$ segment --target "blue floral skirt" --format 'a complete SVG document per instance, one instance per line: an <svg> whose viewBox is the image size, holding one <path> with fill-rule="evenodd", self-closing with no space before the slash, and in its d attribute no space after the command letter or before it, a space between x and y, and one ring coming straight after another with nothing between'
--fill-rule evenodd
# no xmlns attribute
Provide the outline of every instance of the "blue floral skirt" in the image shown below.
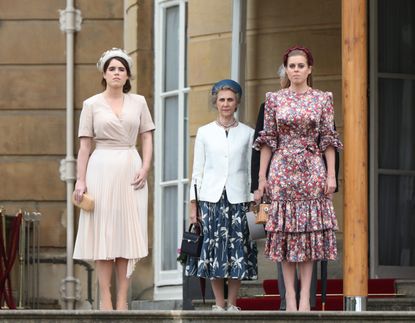
<svg viewBox="0 0 415 323"><path fill-rule="evenodd" d="M204 238L200 258L188 257L187 263L185 269L185 276L191 276L202 277L212 279L226 278L242 280L250 280L257 279L257 250L256 243L249 240L249 232L246 214L248 207L247 203L232 204L228 201L225 190L219 202L215 203L200 201L201 214L203 226L203 232Z"/></svg>

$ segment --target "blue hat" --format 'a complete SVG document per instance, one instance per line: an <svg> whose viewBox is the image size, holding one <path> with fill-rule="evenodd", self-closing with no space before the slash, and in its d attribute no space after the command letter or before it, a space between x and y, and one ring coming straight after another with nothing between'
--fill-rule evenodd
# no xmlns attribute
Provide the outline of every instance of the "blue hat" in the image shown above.
<svg viewBox="0 0 415 323"><path fill-rule="evenodd" d="M214 85L212 88L211 93L212 95L216 94L219 90L223 89L225 86L230 88L236 93L240 95L242 95L242 89L239 83L233 80L229 79L224 79L214 84Z"/></svg>

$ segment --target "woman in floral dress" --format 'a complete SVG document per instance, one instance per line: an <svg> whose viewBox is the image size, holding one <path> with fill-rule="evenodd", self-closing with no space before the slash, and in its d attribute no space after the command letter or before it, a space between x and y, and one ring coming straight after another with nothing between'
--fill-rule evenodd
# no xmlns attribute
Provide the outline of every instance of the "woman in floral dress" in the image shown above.
<svg viewBox="0 0 415 323"><path fill-rule="evenodd" d="M343 147L334 128L334 114L332 93L311 88L311 78L313 59L310 51L306 48L297 46L288 49L284 56L283 61L289 81L288 87L277 92L266 93L264 128L254 145L261 153L258 189L255 193L255 200L259 202L265 191L271 199L270 216L266 225L267 237L265 253L268 258L277 262L282 262L286 293L287 311L297 311L294 282L297 263L300 271L301 286L299 311L310 311L310 286L313 264L317 260L335 260L337 255L335 232L338 228L332 201L332 195L336 187L335 170L335 149L339 150ZM323 161L323 153L327 161L327 169ZM266 179L266 171L271 162L268 177Z"/></svg>
<svg viewBox="0 0 415 323"><path fill-rule="evenodd" d="M192 223L197 221L194 186L197 185L204 239L200 258L190 258L186 266L186 275L207 278L211 280L216 304L211 308L215 311L225 311L224 286L224 280L228 279L228 288L227 311L237 311L236 302L241 280L257 278L257 253L256 244L250 240L246 215L248 204L251 200L250 191L250 165L254 130L235 119L234 115L241 98L242 90L239 84L232 80L223 80L216 83L212 89L212 102L217 109L218 115L216 120L198 129L195 143L192 182L190 193L191 206L190 219Z"/></svg>

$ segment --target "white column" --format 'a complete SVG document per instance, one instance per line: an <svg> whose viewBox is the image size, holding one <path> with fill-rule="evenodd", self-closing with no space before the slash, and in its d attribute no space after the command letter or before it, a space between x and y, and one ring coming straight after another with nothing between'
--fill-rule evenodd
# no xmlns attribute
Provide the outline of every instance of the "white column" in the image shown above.
<svg viewBox="0 0 415 323"><path fill-rule="evenodd" d="M76 31L80 31L82 18L79 10L74 9L74 0L67 0L67 5L65 10L60 10L60 29L66 33L66 158L61 161L60 171L62 180L66 182L67 218L67 233L66 254L67 258L66 275L62 282L61 289L61 297L65 304L66 309L74 309L76 300L80 298L79 280L74 277L74 272L72 254L73 256L74 234L74 207L71 201L72 194L76 177L75 168L76 161L73 154L74 146L74 131L73 133L74 122L74 35Z"/></svg>
<svg viewBox="0 0 415 323"><path fill-rule="evenodd" d="M231 64L231 79L237 81L242 87L245 94L245 67L246 45L246 0L233 0L232 23L232 41ZM244 108L244 100L242 99L240 106L236 113L236 117L240 117L241 112Z"/></svg>

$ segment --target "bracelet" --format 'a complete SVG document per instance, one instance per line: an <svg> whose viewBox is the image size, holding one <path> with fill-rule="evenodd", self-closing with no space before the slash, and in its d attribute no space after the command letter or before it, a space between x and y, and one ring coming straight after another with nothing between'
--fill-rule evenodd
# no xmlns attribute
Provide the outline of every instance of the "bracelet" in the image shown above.
<svg viewBox="0 0 415 323"><path fill-rule="evenodd" d="M259 182L268 180L265 178L267 177L260 176L258 179Z"/></svg>

